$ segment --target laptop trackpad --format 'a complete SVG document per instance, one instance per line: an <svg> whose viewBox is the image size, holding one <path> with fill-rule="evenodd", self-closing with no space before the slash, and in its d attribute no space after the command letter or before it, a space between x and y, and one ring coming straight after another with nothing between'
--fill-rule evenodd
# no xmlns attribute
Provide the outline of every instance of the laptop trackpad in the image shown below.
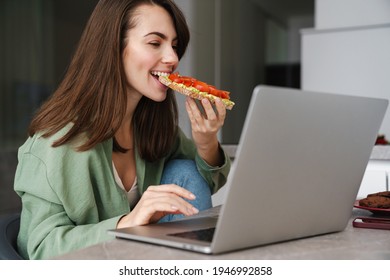
<svg viewBox="0 0 390 280"><path fill-rule="evenodd" d="M182 232L178 233L168 234L170 236L183 238L202 241L208 242L212 242L213 236L215 231L215 227L211 228L204 229Z"/></svg>

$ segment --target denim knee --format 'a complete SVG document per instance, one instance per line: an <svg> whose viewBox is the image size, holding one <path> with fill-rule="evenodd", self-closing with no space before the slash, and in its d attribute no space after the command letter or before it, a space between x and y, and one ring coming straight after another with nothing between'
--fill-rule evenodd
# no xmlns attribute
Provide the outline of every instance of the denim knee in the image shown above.
<svg viewBox="0 0 390 280"><path fill-rule="evenodd" d="M210 187L205 179L202 177L197 168L195 161L191 160L181 159L179 160L173 160L167 163L164 169L161 184L175 184L186 189L191 192L196 196L196 199L188 202L201 211L208 209L212 207L211 194ZM182 215L168 215L159 221L166 221L176 219L184 216Z"/></svg>

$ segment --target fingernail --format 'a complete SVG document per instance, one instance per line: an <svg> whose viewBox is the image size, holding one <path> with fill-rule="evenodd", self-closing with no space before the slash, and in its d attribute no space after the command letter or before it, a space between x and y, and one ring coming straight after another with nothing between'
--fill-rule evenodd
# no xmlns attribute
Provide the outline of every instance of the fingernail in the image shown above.
<svg viewBox="0 0 390 280"><path fill-rule="evenodd" d="M175 211L179 210L177 209L179 208L174 205L171 205L171 209Z"/></svg>
<svg viewBox="0 0 390 280"><path fill-rule="evenodd" d="M195 195L191 193L190 196L191 199L196 199L196 196Z"/></svg>
<svg viewBox="0 0 390 280"><path fill-rule="evenodd" d="M197 208L193 207L192 206L192 210L194 214L200 213L199 212L199 210Z"/></svg>

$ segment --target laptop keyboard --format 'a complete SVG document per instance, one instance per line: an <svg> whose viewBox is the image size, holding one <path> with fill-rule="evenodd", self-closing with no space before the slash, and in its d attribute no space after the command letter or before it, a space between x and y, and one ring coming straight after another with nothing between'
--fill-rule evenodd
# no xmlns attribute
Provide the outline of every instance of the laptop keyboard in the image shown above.
<svg viewBox="0 0 390 280"><path fill-rule="evenodd" d="M210 242L212 241L215 230L215 228L206 228L208 229L197 230L185 232L176 233L167 235L172 236L190 239L203 241Z"/></svg>

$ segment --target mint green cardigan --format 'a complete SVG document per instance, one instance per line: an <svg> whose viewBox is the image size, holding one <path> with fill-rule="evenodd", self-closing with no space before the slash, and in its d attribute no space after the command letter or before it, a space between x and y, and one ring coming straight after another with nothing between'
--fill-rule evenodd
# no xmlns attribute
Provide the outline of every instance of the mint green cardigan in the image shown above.
<svg viewBox="0 0 390 280"><path fill-rule="evenodd" d="M18 251L25 259L46 259L94 244L112 239L106 230L115 228L120 218L131 210L125 192L115 182L112 166L112 139L96 145L93 149L82 152L76 152L74 145L68 144L55 148L51 146L53 141L65 134L66 128L49 138L43 138L39 134L29 138L19 149L18 158L19 162L15 176L14 189L21 198L23 205L18 243ZM176 143L169 155L155 163L146 162L136 156L136 166L138 186L142 194L151 185L159 185L165 163L171 159L183 158L195 160L199 171L208 182L213 193L225 184L230 167L230 159L225 154L225 165L215 168L210 166L198 156L193 142L184 135L180 129Z"/></svg>

